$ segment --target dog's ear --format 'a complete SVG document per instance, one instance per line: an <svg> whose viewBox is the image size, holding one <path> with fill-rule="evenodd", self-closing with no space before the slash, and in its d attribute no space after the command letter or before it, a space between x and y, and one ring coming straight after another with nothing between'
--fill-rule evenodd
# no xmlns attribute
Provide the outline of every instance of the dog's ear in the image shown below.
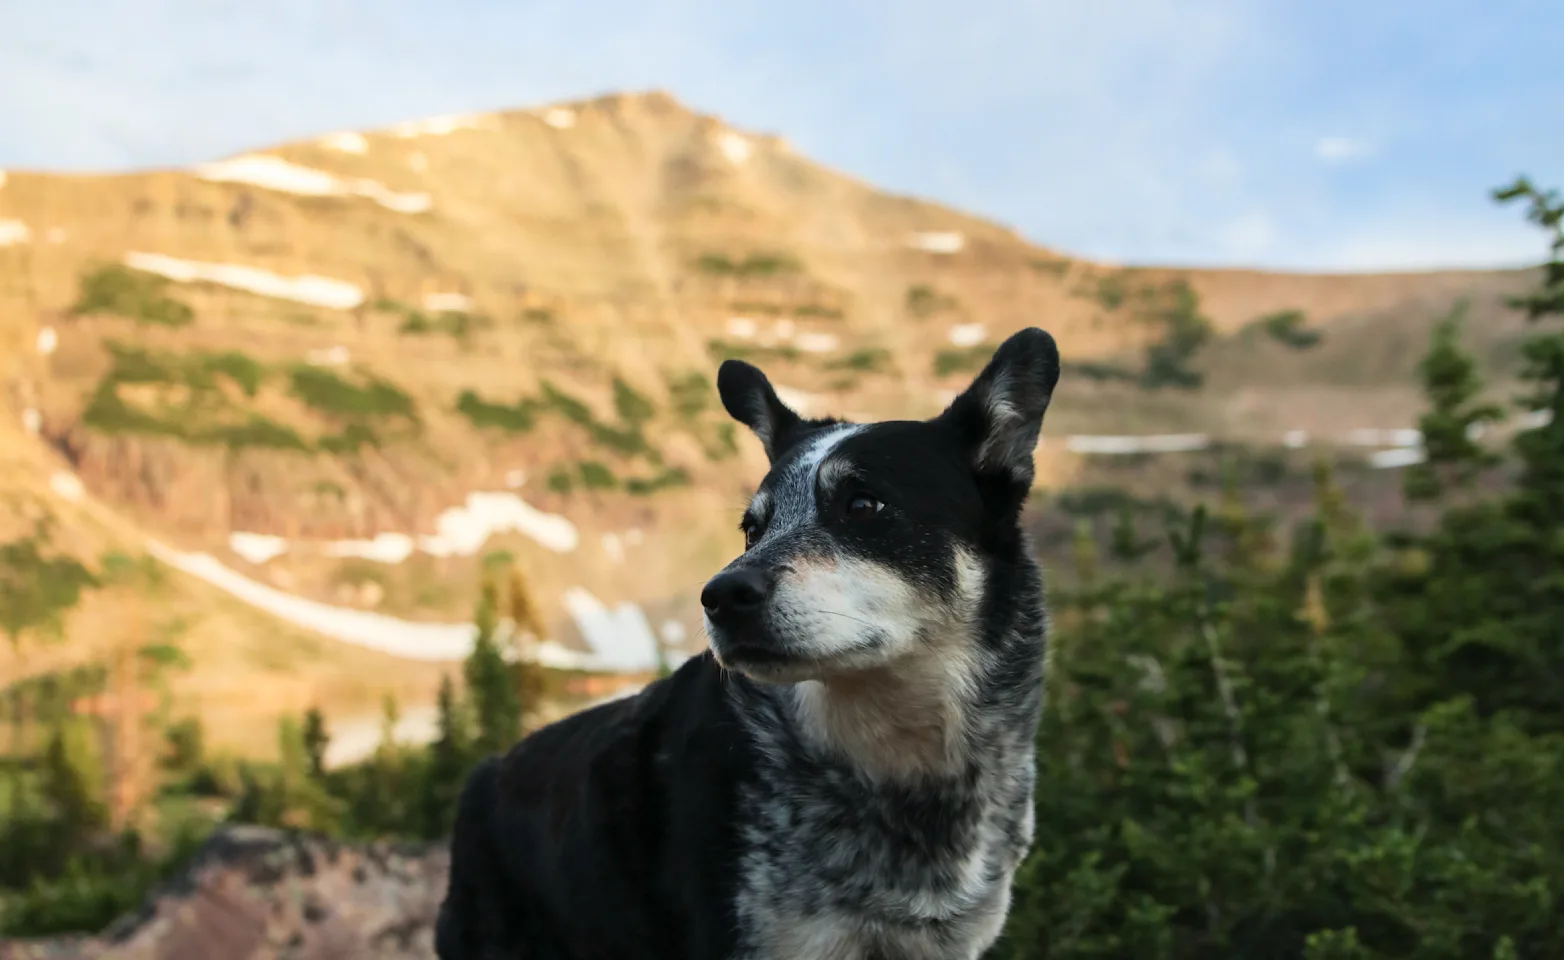
<svg viewBox="0 0 1564 960"><path fill-rule="evenodd" d="M974 470L980 475L995 476L1030 488L1034 474L1033 453L1039 438L1043 418L1060 374L1059 354L1053 336L1036 327L1019 331L1000 345L989 362L969 387L935 420L953 430L969 452Z"/></svg>
<svg viewBox="0 0 1564 960"><path fill-rule="evenodd" d="M780 400L764 373L752 365L736 359L727 359L719 368L717 380L718 391L725 409L736 420L750 428L761 441L771 463L790 446L790 437L803 423L802 418Z"/></svg>

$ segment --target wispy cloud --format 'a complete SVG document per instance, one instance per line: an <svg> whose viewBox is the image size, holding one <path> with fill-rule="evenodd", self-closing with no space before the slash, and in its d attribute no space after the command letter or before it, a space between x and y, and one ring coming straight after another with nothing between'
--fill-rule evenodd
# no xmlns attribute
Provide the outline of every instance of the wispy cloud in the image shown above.
<svg viewBox="0 0 1564 960"><path fill-rule="evenodd" d="M1317 140L1314 147L1315 156L1329 164L1340 164L1370 156L1375 152L1373 145L1364 140L1341 136L1327 136Z"/></svg>
<svg viewBox="0 0 1564 960"><path fill-rule="evenodd" d="M1224 262L1241 256L1279 267L1315 267L1346 238L1374 236L1406 247L1365 246L1401 263L1438 238L1450 252L1469 248L1464 237L1497 237L1516 215L1486 206L1486 189L1524 169L1544 181L1564 180L1564 127L1534 122L1564 96L1551 37L1564 33L1564 7L1523 0L1366 8L1346 0L1281 5L1265 0L1102 0L1098 3L910 0L800 0L781 17L775 5L731 0L530 0L526 3L445 0L277 0L240 6L196 0L146 0L133 4L55 0L0 5L0 118L0 165L97 169L192 163L283 140L437 114L537 104L620 89L661 88L739 125L785 134L801 152L892 190L927 196L998 219L1051 246L1122 261ZM1373 148L1395 142L1395 161L1362 162Z"/></svg>

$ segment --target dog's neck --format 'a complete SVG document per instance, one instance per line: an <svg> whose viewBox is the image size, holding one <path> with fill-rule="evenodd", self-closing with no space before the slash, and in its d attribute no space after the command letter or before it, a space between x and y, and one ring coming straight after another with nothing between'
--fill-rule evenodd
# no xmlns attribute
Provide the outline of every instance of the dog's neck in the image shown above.
<svg viewBox="0 0 1564 960"><path fill-rule="evenodd" d="M970 697L976 668L970 657L954 649L934 648L887 665L793 685L791 692L791 715L805 744L841 757L873 781L906 781L955 774L963 765Z"/></svg>

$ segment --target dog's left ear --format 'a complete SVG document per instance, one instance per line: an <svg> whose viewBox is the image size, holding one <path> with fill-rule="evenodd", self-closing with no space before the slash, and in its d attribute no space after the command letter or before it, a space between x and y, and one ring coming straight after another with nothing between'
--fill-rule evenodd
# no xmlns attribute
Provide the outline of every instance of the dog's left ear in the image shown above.
<svg viewBox="0 0 1564 960"><path fill-rule="evenodd" d="M764 373L752 365L736 359L728 359L718 368L717 387L724 407L733 418L751 429L762 443L772 464L791 444L791 436L803 423L802 418L780 400Z"/></svg>
<svg viewBox="0 0 1564 960"><path fill-rule="evenodd" d="M974 470L981 475L997 476L1030 488L1034 475L1033 453L1039 439L1043 418L1060 374L1059 354L1053 336L1036 327L1021 330L1002 343L980 375L936 420L954 430L970 452Z"/></svg>

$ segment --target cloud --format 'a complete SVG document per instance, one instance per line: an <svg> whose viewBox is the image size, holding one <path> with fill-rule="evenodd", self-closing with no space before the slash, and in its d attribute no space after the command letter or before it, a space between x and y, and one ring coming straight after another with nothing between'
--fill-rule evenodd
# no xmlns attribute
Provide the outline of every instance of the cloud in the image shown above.
<svg viewBox="0 0 1564 960"><path fill-rule="evenodd" d="M1317 158L1329 164L1339 164L1370 156L1374 153L1374 147L1364 140L1341 136L1326 136L1317 140L1314 146L1314 153Z"/></svg>

